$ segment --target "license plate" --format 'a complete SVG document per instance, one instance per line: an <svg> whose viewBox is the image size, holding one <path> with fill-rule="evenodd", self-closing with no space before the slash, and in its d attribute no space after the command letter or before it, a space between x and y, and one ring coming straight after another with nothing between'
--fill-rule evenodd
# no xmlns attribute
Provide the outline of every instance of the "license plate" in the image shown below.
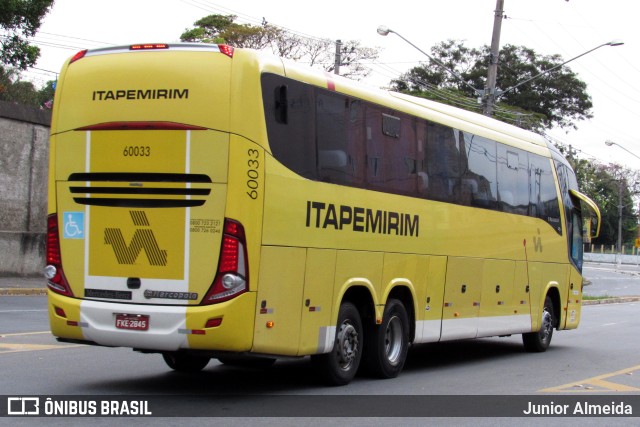
<svg viewBox="0 0 640 427"><path fill-rule="evenodd" d="M119 329L132 330L137 330L144 331L148 330L149 326L149 315L121 314L116 314L115 327Z"/></svg>

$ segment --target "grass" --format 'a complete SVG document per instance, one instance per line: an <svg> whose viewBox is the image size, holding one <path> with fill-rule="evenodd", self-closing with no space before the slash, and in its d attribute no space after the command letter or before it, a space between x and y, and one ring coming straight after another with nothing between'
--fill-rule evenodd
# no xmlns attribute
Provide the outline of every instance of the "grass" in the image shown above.
<svg viewBox="0 0 640 427"><path fill-rule="evenodd" d="M583 295L583 298L581 299L588 301L601 300L614 298L614 297L607 295L595 296L587 295Z"/></svg>

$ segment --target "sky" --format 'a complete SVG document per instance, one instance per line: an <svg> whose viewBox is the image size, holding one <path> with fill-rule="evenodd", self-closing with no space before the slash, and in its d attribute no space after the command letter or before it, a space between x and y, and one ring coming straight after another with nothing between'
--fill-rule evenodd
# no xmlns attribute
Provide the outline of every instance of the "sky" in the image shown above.
<svg viewBox="0 0 640 427"><path fill-rule="evenodd" d="M480 47L491 43L496 0L392 0L324 0L320 2L293 0L123 0L100 1L74 0L56 0L33 41L41 48L41 56L35 67L26 75L38 83L53 79L65 60L81 49L146 42L176 42L183 31L193 27L194 21L211 14L232 14L238 17L236 22L259 25L263 20L301 35L325 39L358 40L364 46L381 48L380 58L370 65L372 71L364 83L381 87L428 58L393 33L384 38L376 33L378 25L386 25L428 53L432 45L448 39L463 40L467 47ZM640 169L640 138L635 132L635 125L640 123L640 35L634 3L627 0L505 0L500 44L524 45L542 55L560 54L566 61L611 40L623 40L624 46L605 46L569 63L569 67L585 82L593 103L593 119L576 123L579 129L553 129L548 134L578 151L579 156L605 163L617 163L632 169ZM605 146L605 140L614 141L618 146Z"/></svg>

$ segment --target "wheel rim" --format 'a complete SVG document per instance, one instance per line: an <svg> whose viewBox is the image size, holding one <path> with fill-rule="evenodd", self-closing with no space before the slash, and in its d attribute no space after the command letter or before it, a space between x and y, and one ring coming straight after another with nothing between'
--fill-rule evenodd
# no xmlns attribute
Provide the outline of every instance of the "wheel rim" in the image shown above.
<svg viewBox="0 0 640 427"><path fill-rule="evenodd" d="M349 322L347 321L341 324L337 337L338 351L338 364L342 370L349 370L356 358L359 351L359 340L356 328Z"/></svg>
<svg viewBox="0 0 640 427"><path fill-rule="evenodd" d="M540 337L541 341L545 342L545 343L549 341L553 331L553 319L551 314L546 307L543 309L542 322L542 326L540 332Z"/></svg>
<svg viewBox="0 0 640 427"><path fill-rule="evenodd" d="M403 345L403 333L402 322L398 316L393 316L389 321L385 333L385 352L387 359L392 365L396 365L399 361Z"/></svg>

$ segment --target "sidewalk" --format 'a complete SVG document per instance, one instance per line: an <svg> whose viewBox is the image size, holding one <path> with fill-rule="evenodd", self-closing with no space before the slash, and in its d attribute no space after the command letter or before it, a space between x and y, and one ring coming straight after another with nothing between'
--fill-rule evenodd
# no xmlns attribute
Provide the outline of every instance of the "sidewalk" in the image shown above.
<svg viewBox="0 0 640 427"><path fill-rule="evenodd" d="M46 295L46 279L43 277L34 277L0 276L0 295Z"/></svg>

